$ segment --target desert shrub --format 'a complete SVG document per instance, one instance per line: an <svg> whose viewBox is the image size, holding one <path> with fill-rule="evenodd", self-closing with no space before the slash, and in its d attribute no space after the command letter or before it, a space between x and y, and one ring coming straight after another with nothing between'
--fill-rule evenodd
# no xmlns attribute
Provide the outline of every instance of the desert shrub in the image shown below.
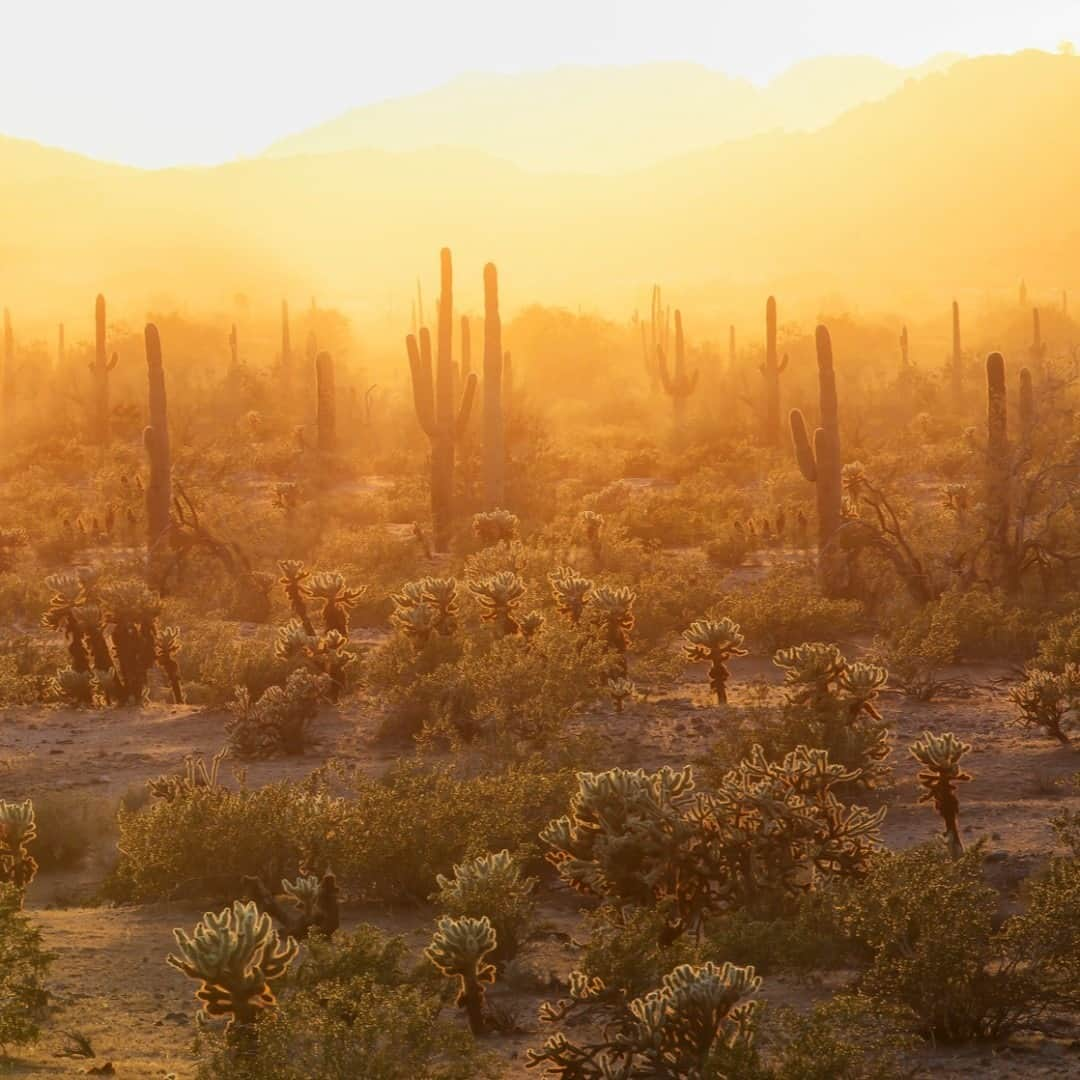
<svg viewBox="0 0 1080 1080"><path fill-rule="evenodd" d="M793 569L783 569L774 572L744 590L727 594L715 605L715 616L727 615L740 625L748 640L761 649L773 651L807 641L834 641L856 631L860 626L862 610L858 601L833 599L823 597L817 584L809 574Z"/></svg>
<svg viewBox="0 0 1080 1080"><path fill-rule="evenodd" d="M0 883L0 1053L13 1046L25 1045L36 1040L48 997L44 982L52 957L43 948L40 935L22 910L22 891L11 885Z"/></svg>
<svg viewBox="0 0 1080 1080"><path fill-rule="evenodd" d="M879 1001L851 993L839 995L814 1007L809 1013L801 1015L788 1012L768 1017L777 1047L767 1074L769 1080L897 1080L910 1074L910 1062L905 1058L917 1042L912 1034L912 1015L901 1007L886 1007Z"/></svg>
<svg viewBox="0 0 1080 1080"><path fill-rule="evenodd" d="M338 931L331 938L315 932L309 935L305 954L288 970L290 985L309 988L328 982L340 982L360 978L370 979L379 984L389 986L398 985L407 981L402 971L402 964L407 950L405 941L399 936L391 937L369 924L362 924L350 931Z"/></svg>
<svg viewBox="0 0 1080 1080"><path fill-rule="evenodd" d="M727 529L706 542L704 550L708 562L715 567L726 570L734 569L742 565L750 549L750 544L744 534L733 529Z"/></svg>
<svg viewBox="0 0 1080 1080"><path fill-rule="evenodd" d="M1002 592L977 589L966 591L953 589L946 592L927 609L930 629L935 633L957 642L956 654L959 659L986 659L1029 655L1034 647L1034 626L1031 618L1020 609L1010 606Z"/></svg>
<svg viewBox="0 0 1080 1080"><path fill-rule="evenodd" d="M311 988L298 990L285 999L277 1010L260 1023L257 1042L250 1054L239 1055L218 1039L207 1043L198 1074L201 1080L377 1080L478 1080L498 1075L489 1056L480 1051L472 1037L457 1024L441 1019L442 1001L417 986L387 986L368 976L323 980Z"/></svg>
<svg viewBox="0 0 1080 1080"><path fill-rule="evenodd" d="M933 618L931 613L924 609L911 620L875 642L873 658L889 670L890 678L909 697L922 701L932 700L947 684L940 674L943 668L955 662L960 643L949 628Z"/></svg>
<svg viewBox="0 0 1080 1080"><path fill-rule="evenodd" d="M532 895L537 879L523 876L519 862L504 849L499 852L474 858L454 866L452 877L437 875L438 890L432 897L438 910L452 916L487 917L496 933L497 947L490 957L493 963L500 965L514 958L528 933L534 918L535 901Z"/></svg>
<svg viewBox="0 0 1080 1080"><path fill-rule="evenodd" d="M188 699L196 703L223 705L232 700L238 687L242 687L256 699L269 687L283 680L285 673L283 665L275 658L269 629L259 636L241 636L237 624L204 621L197 624L185 634L184 647L178 658L181 676L187 690Z"/></svg>
<svg viewBox="0 0 1080 1080"><path fill-rule="evenodd" d="M47 791L35 796L34 802L37 836L34 849L40 870L45 872L75 868L82 864L89 854L101 850L116 837L116 800L101 796L91 796L83 793Z"/></svg>
<svg viewBox="0 0 1080 1080"><path fill-rule="evenodd" d="M1024 728L1041 730L1065 746L1071 745L1068 732L1078 722L1080 709L1080 664L1068 663L1061 672L1038 669L1030 669L1022 683L1010 690L1009 697L1020 711L1016 722Z"/></svg>
<svg viewBox="0 0 1080 1080"><path fill-rule="evenodd" d="M1076 976L1080 959L1080 936L1077 932L1077 906L1080 901L1080 874L1074 864L1058 863L1047 877L1033 886L1028 910L1007 921L999 932L994 929L999 897L981 878L982 852L975 847L954 860L938 845L878 856L864 882L853 890L841 914L845 931L870 952L871 964L861 982L861 990L870 997L910 1009L923 1033L948 1041L1000 1036L1034 1021L1050 1007L1075 1007L1078 996Z"/></svg>
<svg viewBox="0 0 1080 1080"><path fill-rule="evenodd" d="M1068 664L1080 664L1080 610L1075 610L1050 622L1047 626L1043 636L1039 642L1033 665L1037 668L1057 673L1063 672Z"/></svg>

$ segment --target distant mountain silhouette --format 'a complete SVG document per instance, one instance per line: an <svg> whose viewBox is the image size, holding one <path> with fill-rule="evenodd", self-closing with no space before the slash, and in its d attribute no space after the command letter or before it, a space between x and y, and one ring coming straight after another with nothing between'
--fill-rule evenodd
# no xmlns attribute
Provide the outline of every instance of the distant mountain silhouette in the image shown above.
<svg viewBox="0 0 1080 1080"><path fill-rule="evenodd" d="M317 296L365 316L406 311L418 272L433 297L437 248L447 243L455 250L456 294L463 307L479 305L481 265L490 258L499 263L507 308L534 300L602 306L621 312L646 301L648 284L658 279L720 320L725 303L741 289L777 288L809 305L831 290L861 302L889 302L910 295L941 308L957 290L1009 287L1023 275L1034 290L1078 289L1080 128L1074 121L1080 95L1080 58L1026 52L964 61L905 85L883 100L859 106L816 132L761 134L615 175L532 172L476 150L429 148L409 152L365 151L248 160L214 168L148 172L111 166L14 140L0 140L0 203L6 210L0 237L0 304L37 308L81 302L101 288L132 303L169 295L182 304L225 302L239 290L272 304L280 295ZM628 113L623 137L635 141L640 117Z"/></svg>
<svg viewBox="0 0 1080 1080"><path fill-rule="evenodd" d="M628 67L564 67L539 73L507 75L481 74L466 75L428 92L356 108L335 119L275 142L266 156L312 155L360 149L409 150L442 145L483 151L536 171L618 172L654 163L668 157L773 130L809 130L826 124L851 107L888 96L909 79L947 68L959 57L950 55L936 58L917 68L903 69L869 57L828 57L798 63L764 88L690 63L654 63Z"/></svg>

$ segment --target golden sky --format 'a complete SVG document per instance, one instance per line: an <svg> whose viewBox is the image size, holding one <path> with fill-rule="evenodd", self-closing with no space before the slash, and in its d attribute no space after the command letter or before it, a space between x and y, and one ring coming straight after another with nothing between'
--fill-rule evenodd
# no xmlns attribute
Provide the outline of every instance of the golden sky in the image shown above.
<svg viewBox="0 0 1080 1080"><path fill-rule="evenodd" d="M863 54L910 66L941 52L988 53L1035 47L1052 50L1064 39L1080 38L1080 0L758 0L751 4L721 0L425 0L289 0L5 0L3 7L4 55L0 68L0 132L110 160L150 167L223 161L258 153L283 135L317 124L353 107L430 88L464 73L536 71L564 64L633 64L659 60L691 61L763 84L800 59L824 55Z"/></svg>

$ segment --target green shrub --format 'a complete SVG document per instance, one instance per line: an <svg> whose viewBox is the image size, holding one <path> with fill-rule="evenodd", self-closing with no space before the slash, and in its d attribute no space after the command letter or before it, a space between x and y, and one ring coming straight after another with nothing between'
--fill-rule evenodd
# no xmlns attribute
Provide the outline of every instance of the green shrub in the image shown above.
<svg viewBox="0 0 1080 1080"><path fill-rule="evenodd" d="M52 958L43 948L40 934L22 911L22 892L13 886L0 883L0 1053L13 1046L25 1045L36 1040L48 997L43 983Z"/></svg>
<svg viewBox="0 0 1080 1080"><path fill-rule="evenodd" d="M1063 672L1069 663L1080 664L1080 610L1075 610L1049 623L1042 638L1039 642L1034 662L1035 667L1057 673Z"/></svg>

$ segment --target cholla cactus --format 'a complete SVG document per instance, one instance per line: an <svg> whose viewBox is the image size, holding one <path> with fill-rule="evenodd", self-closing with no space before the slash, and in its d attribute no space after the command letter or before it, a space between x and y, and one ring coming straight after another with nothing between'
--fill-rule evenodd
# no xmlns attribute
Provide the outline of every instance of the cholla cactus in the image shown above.
<svg viewBox="0 0 1080 1080"><path fill-rule="evenodd" d="M21 803L0 801L0 883L9 884L22 893L33 880L36 874L38 864L25 845L37 838L34 810L32 801L28 799Z"/></svg>
<svg viewBox="0 0 1080 1080"><path fill-rule="evenodd" d="M959 483L946 485L942 490L942 501L944 506L953 513L962 521L971 506L971 497L970 490L967 485Z"/></svg>
<svg viewBox="0 0 1080 1080"><path fill-rule="evenodd" d="M1070 740L1062 725L1075 720L1080 709L1080 664L1067 664L1063 672L1058 673L1037 669L1031 670L1022 684L1012 689L1009 694L1010 699L1020 710L1019 723L1024 727L1041 729L1065 746L1070 745Z"/></svg>
<svg viewBox="0 0 1080 1080"><path fill-rule="evenodd" d="M557 610L568 618L572 625L579 626L593 587L593 582L577 573L573 568L563 567L551 573L549 578L554 596Z"/></svg>
<svg viewBox="0 0 1080 1080"><path fill-rule="evenodd" d="M888 671L882 667L862 662L856 662L845 667L839 678L840 689L847 695L853 719L859 712L865 712L879 722L882 718L874 703L880 691L888 682Z"/></svg>
<svg viewBox="0 0 1080 1080"><path fill-rule="evenodd" d="M729 618L725 617L718 620L704 619L696 620L683 633L685 654L693 661L710 661L710 686L716 695L718 704L727 704L726 684L731 674L725 662L731 657L747 655L747 650L742 648L744 637L739 626Z"/></svg>
<svg viewBox="0 0 1080 1080"><path fill-rule="evenodd" d="M292 520L295 516L300 504L300 491L297 484L290 482L283 482L275 485L273 496L273 504L275 508L281 510L286 520Z"/></svg>
<svg viewBox="0 0 1080 1080"><path fill-rule="evenodd" d="M180 637L180 631L178 627L161 627L157 632L155 638L155 659L169 680L174 703L179 704L183 703L183 697L176 657L181 648Z"/></svg>
<svg viewBox="0 0 1080 1080"><path fill-rule="evenodd" d="M579 518L585 530L586 542L596 563L600 563L602 555L602 535L605 523L604 518L601 514L590 510L583 510Z"/></svg>
<svg viewBox="0 0 1080 1080"><path fill-rule="evenodd" d="M457 589L458 584L455 578L439 578L428 576L420 582L424 603L431 606L435 614L435 626L440 636L451 636L457 628L457 622L459 610Z"/></svg>
<svg viewBox="0 0 1080 1080"><path fill-rule="evenodd" d="M343 575L337 572L320 572L310 576L306 586L307 597L323 601L322 617L326 631L334 630L347 637L349 629L349 613L367 591L367 586L352 588L347 586Z"/></svg>
<svg viewBox="0 0 1080 1080"><path fill-rule="evenodd" d="M539 631L544 625L545 618L542 612L538 610L532 610L524 615L519 621L521 634L523 638L527 641L531 640Z"/></svg>
<svg viewBox="0 0 1080 1080"><path fill-rule="evenodd" d="M292 612L309 635L314 635L314 630L309 617L306 601L308 596L306 586L307 581L310 575L302 561L296 560L281 560L278 564L283 576L278 581L283 587Z"/></svg>
<svg viewBox="0 0 1080 1080"><path fill-rule="evenodd" d="M325 675L330 681L329 698L336 702L345 684L346 670L356 659L355 654L348 649L348 638L333 629L320 636L308 634L298 619L294 618L277 629L274 648L275 658L289 666L302 665L314 676Z"/></svg>
<svg viewBox="0 0 1080 1080"><path fill-rule="evenodd" d="M113 679L105 683L107 696L121 703L139 703L145 698L149 673L156 661L157 618L161 610L161 600L140 581L127 580L109 584L102 589L101 598L102 619L108 630L112 656L110 665L103 655L94 665L103 670L111 666ZM96 628L89 631L91 651L96 654L100 651L96 644ZM91 604L84 610L88 617L94 608Z"/></svg>
<svg viewBox="0 0 1080 1080"><path fill-rule="evenodd" d="M784 683L792 700L800 704L817 704L831 697L847 664L836 645L814 642L805 643L776 652L773 663L784 671Z"/></svg>
<svg viewBox="0 0 1080 1080"><path fill-rule="evenodd" d="M452 916L488 917L496 933L497 947L490 959L497 964L512 958L516 954L533 915L535 904L532 894L537 883L536 878L523 876L519 860L505 850L481 856L454 866L452 877L437 875L438 892L432 897L442 911Z"/></svg>
<svg viewBox="0 0 1080 1080"><path fill-rule="evenodd" d="M439 919L431 944L425 949L424 954L443 975L459 980L457 1005L465 1010L473 1035L480 1035L485 1031L484 1012L484 985L495 982L496 968L485 959L497 948L496 932L486 916L478 918L445 916Z"/></svg>
<svg viewBox="0 0 1080 1080"><path fill-rule="evenodd" d="M166 774L147 780L147 788L152 798L170 802L189 797L198 792L215 792L220 790L219 779L220 767L228 752L228 747L223 747L212 757L209 768L201 755L192 754L185 757L182 771L174 774Z"/></svg>
<svg viewBox="0 0 1080 1080"><path fill-rule="evenodd" d="M662 987L632 1001L618 1022L605 1029L601 1042L574 1044L562 1032L549 1038L540 1051L528 1050L528 1066L547 1065L548 1074L578 1080L610 1080L633 1077L692 1078L733 1075L724 1066L729 1054L736 1063L753 1043L756 1016L761 1004L752 1000L762 985L753 968L707 962L701 966L681 965L663 978ZM606 990L600 980L589 980L578 971L571 976L571 1005L598 1000ZM566 1017L569 1007L541 1007L541 1018L550 1021Z"/></svg>
<svg viewBox="0 0 1080 1080"><path fill-rule="evenodd" d="M608 679L607 686L608 692L613 702L617 714L622 714L626 701L632 699L636 689L634 684L631 680L624 678Z"/></svg>
<svg viewBox="0 0 1080 1080"><path fill-rule="evenodd" d="M632 607L637 595L628 587L618 587L598 586L592 590L591 603L593 614L607 648L616 654L617 674L626 675L626 654L629 648L631 632L635 623Z"/></svg>
<svg viewBox="0 0 1080 1080"><path fill-rule="evenodd" d="M496 509L491 511L474 514L472 525L474 533L484 547L500 543L508 544L517 538L519 529L519 518L511 512L501 509Z"/></svg>
<svg viewBox="0 0 1080 1080"><path fill-rule="evenodd" d="M395 607L391 621L421 648L436 630L441 636L451 636L457 629L459 612L457 582L455 578L438 578L429 576L418 581L408 582L397 593L390 595Z"/></svg>
<svg viewBox="0 0 1080 1080"><path fill-rule="evenodd" d="M77 707L92 706L95 700L95 682L92 672L87 670L79 671L69 666L57 671L50 684L52 693L66 702Z"/></svg>
<svg viewBox="0 0 1080 1080"><path fill-rule="evenodd" d="M525 585L519 576L511 571L501 571L469 582L470 591L476 596L482 610L482 619L494 624L500 636L520 633L520 624L515 616L515 612L525 592Z"/></svg>
<svg viewBox="0 0 1080 1080"><path fill-rule="evenodd" d="M418 649L422 649L430 640L436 629L436 612L423 601L412 606L399 608L392 614L392 623L412 640Z"/></svg>
<svg viewBox="0 0 1080 1080"><path fill-rule="evenodd" d="M971 775L961 770L960 761L971 748L970 744L961 742L951 732L939 736L926 731L922 739L911 746L910 752L923 767L918 774L918 782L925 789L918 802L933 802L935 808L942 818L949 851L957 859L964 850L958 829L959 803L955 784L971 780Z"/></svg>
<svg viewBox="0 0 1080 1080"><path fill-rule="evenodd" d="M269 984L282 977L298 951L298 944L291 937L282 942L268 914L259 912L255 903L236 902L216 915L207 911L190 936L181 929L173 930L180 955L169 954L166 963L201 983L195 995L206 1017L230 1016L227 1030L235 1035L251 1028L265 1011L275 1006L276 998Z"/></svg>

